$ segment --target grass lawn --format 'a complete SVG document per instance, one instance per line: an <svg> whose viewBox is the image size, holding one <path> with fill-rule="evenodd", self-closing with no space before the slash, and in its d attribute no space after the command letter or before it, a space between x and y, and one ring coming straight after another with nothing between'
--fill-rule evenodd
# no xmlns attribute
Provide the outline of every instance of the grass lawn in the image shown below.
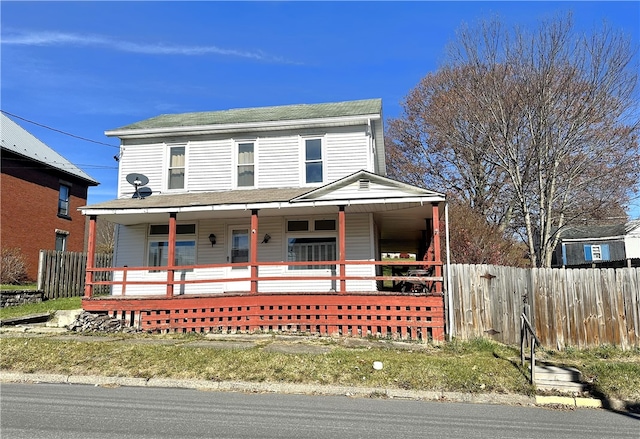
<svg viewBox="0 0 640 439"><path fill-rule="evenodd" d="M266 349L276 338L261 339L250 349L236 349L230 341L229 348L189 346L188 342L204 340L201 334L168 335L129 334L105 335L103 341L98 342L89 338L85 341L58 340L50 336L28 337L4 333L0 339L0 370L31 373L89 374L136 377L161 377L183 379L228 380L259 382L284 382L481 393L489 392L533 395L535 389L528 382L528 370L519 365L519 349L482 339L465 342L456 340L436 345L416 345L415 349L399 349L383 341L358 347L349 347L333 338L305 338L294 342L326 347L326 353L286 353ZM624 351L612 346L603 346L593 349L537 350L538 360L576 367L590 385L592 394L640 403L640 348ZM4 318L81 307L81 297L45 301L41 303L0 309L0 318ZM373 361L383 361L384 370L373 370ZM148 343L149 339L172 341L168 344Z"/></svg>
<svg viewBox="0 0 640 439"><path fill-rule="evenodd" d="M35 283L31 284L16 285L10 284L0 284L0 290L16 291L17 290L35 290L37 289L37 285L38 284Z"/></svg>
<svg viewBox="0 0 640 439"><path fill-rule="evenodd" d="M38 314L47 312L52 313L57 310L77 309L81 308L81 297L74 297L72 298L66 298L47 300L40 303L22 305L18 306L2 308L0 310L0 319L4 319L24 316L32 314Z"/></svg>

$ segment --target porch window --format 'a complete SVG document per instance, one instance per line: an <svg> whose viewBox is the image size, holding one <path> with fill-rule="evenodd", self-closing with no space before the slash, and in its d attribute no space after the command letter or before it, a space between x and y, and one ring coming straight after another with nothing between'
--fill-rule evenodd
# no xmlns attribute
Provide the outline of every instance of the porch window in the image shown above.
<svg viewBox="0 0 640 439"><path fill-rule="evenodd" d="M304 220L296 219L287 221L287 260L292 262L311 261L335 261L337 252L337 237L332 233L327 234L327 232L335 232L336 228L336 219L324 219ZM289 270L322 269L335 269L335 265L303 265L289 266Z"/></svg>
<svg viewBox="0 0 640 439"><path fill-rule="evenodd" d="M175 252L174 265L178 266L191 265L195 265L196 261L195 254L195 241L177 241ZM167 266L168 256L168 241L153 241L149 243L149 262L148 266L159 267Z"/></svg>
<svg viewBox="0 0 640 439"><path fill-rule="evenodd" d="M175 252L174 265L179 266L196 264L196 224L176 224L176 231L177 238ZM153 224L149 226L149 239L148 266L153 267L158 267L167 266L168 260L168 242L169 224Z"/></svg>
<svg viewBox="0 0 640 439"><path fill-rule="evenodd" d="M254 161L254 142L247 142L245 143L239 143L238 146L237 173L237 187L253 187L254 185L255 166Z"/></svg>
<svg viewBox="0 0 640 439"><path fill-rule="evenodd" d="M169 148L168 188L169 189L184 189L185 185L185 146L173 146Z"/></svg>
<svg viewBox="0 0 640 439"><path fill-rule="evenodd" d="M305 139L305 173L306 183L319 183L323 182L323 171L322 148L322 140L318 138L313 139Z"/></svg>
<svg viewBox="0 0 640 439"><path fill-rule="evenodd" d="M336 260L336 238L319 237L317 238L294 238L290 237L288 240L288 261L296 262L305 261L331 261ZM320 269L335 269L335 265L298 265L294 266L289 266L289 270Z"/></svg>

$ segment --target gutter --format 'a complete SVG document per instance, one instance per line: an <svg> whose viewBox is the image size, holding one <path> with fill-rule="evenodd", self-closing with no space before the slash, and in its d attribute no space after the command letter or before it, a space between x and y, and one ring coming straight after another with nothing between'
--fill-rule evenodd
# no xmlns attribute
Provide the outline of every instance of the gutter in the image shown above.
<svg viewBox="0 0 640 439"><path fill-rule="evenodd" d="M184 135L199 134L212 134L242 131L277 130L288 129L299 127L312 126L323 127L321 126L343 125L347 123L354 125L362 123L366 124L370 120L377 120L382 117L378 114L364 115L340 117L293 120L240 123L209 125L133 129L118 129L105 131L105 135L110 137L129 138L156 136L163 136L169 134L180 134Z"/></svg>

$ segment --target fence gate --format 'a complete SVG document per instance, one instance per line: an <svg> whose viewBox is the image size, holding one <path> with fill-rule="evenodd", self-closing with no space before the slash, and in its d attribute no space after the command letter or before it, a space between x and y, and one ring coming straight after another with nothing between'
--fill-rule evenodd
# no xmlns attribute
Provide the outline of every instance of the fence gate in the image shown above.
<svg viewBox="0 0 640 439"><path fill-rule="evenodd" d="M49 299L83 296L87 253L76 252L45 250L40 250L38 274L38 289L42 291L44 298ZM112 254L96 254L95 267L112 267ZM93 274L96 281L111 280L111 272L101 272ZM109 294L109 286L94 286L94 294Z"/></svg>

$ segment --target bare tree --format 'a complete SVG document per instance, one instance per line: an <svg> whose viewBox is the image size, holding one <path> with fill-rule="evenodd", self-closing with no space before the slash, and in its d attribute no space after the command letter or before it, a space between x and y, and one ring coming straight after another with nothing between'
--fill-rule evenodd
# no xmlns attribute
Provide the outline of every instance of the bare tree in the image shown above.
<svg viewBox="0 0 640 439"><path fill-rule="evenodd" d="M637 90L637 66L629 39L605 27L589 36L574 33L571 16L544 21L533 34L520 29L507 31L498 20L481 23L477 28L463 27L449 50L446 64L435 74L427 76L409 95L404 104L404 116L389 123L390 159L412 162L410 179L422 173L426 183L438 184L457 194L476 210L503 229L520 235L527 246L532 266L549 266L562 227L599 216L608 211L620 212L637 186L639 165ZM395 176L401 178L403 165L390 167Z"/></svg>
<svg viewBox="0 0 640 439"><path fill-rule="evenodd" d="M454 225L450 232L450 255L452 263L485 264L502 265L524 267L529 263L525 256L527 251L523 244L503 234L498 225L490 224L484 216L464 202L453 200L450 206L450 223Z"/></svg>
<svg viewBox="0 0 640 439"><path fill-rule="evenodd" d="M115 224L103 218L98 217L96 224L96 253L113 253L114 248L115 244Z"/></svg>

